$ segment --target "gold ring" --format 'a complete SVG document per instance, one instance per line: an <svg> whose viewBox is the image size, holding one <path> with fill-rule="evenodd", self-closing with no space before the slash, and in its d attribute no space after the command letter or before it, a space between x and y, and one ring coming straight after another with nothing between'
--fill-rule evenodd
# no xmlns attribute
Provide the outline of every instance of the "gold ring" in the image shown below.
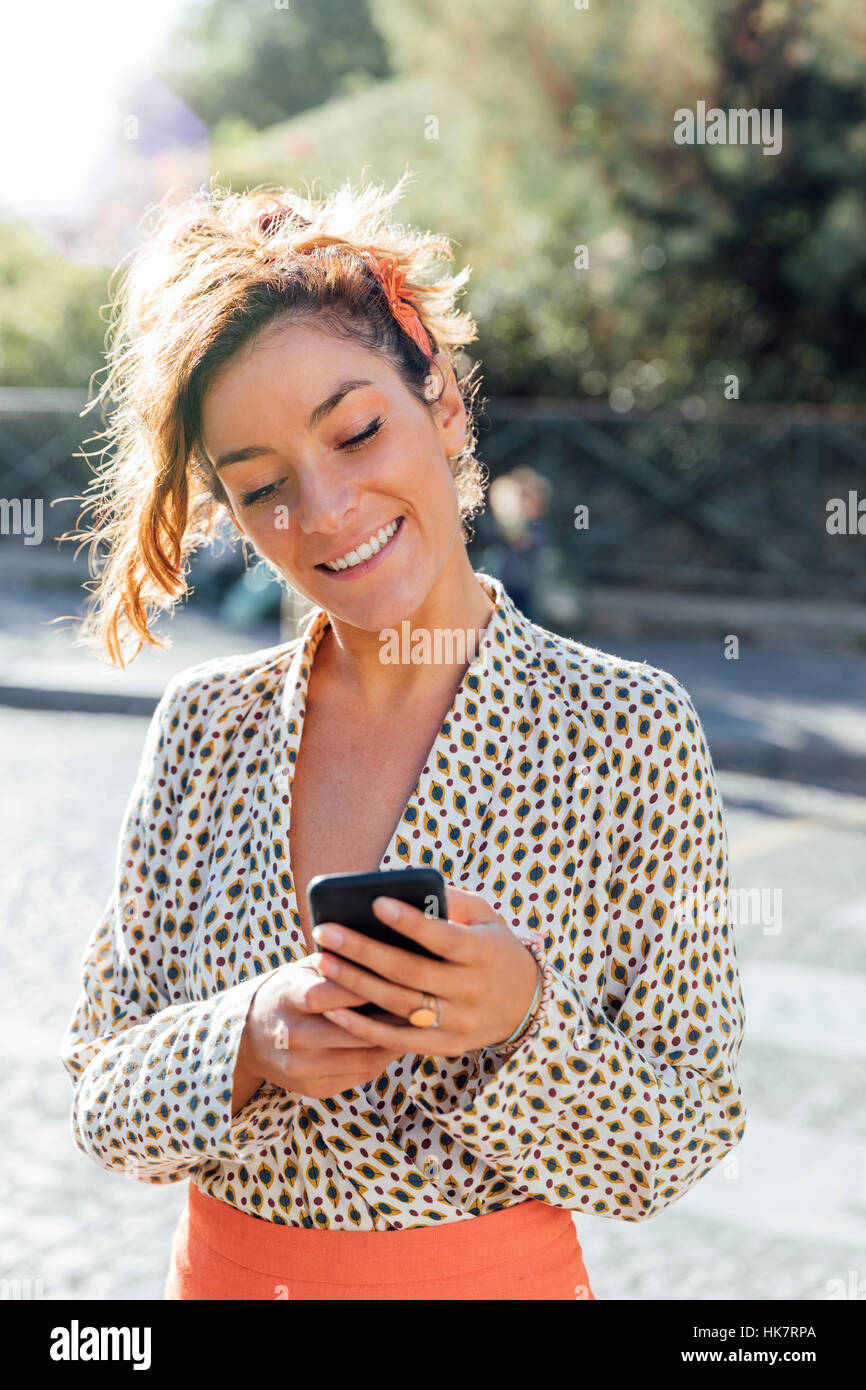
<svg viewBox="0 0 866 1390"><path fill-rule="evenodd" d="M418 1027L439 1026L440 1020L439 1001L429 994L422 994L422 1004L411 1013L408 1020L412 1025Z"/></svg>

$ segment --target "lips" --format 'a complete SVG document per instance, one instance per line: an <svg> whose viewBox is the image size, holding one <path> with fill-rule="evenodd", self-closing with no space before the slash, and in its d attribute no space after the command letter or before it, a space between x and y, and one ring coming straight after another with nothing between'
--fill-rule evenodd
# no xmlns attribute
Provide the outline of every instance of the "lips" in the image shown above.
<svg viewBox="0 0 866 1390"><path fill-rule="evenodd" d="M316 565L317 569L334 574L365 567L365 565L389 545L401 528L403 517L399 516L386 525L371 533L366 539L356 546L329 560Z"/></svg>

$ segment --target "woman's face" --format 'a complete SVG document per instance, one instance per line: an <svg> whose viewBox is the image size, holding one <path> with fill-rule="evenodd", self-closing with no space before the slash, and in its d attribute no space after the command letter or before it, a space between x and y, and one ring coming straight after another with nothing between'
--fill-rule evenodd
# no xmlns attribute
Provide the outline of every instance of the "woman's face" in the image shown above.
<svg viewBox="0 0 866 1390"><path fill-rule="evenodd" d="M432 372L438 389L447 382L433 413L410 393L389 363L375 352L311 326L280 321L230 359L205 392L202 410L202 441L225 489L235 524L261 555L273 563L297 591L345 622L374 632L416 613L450 562L456 565L463 550L456 491L447 456L459 453L466 441L466 410L447 358L440 353Z"/></svg>

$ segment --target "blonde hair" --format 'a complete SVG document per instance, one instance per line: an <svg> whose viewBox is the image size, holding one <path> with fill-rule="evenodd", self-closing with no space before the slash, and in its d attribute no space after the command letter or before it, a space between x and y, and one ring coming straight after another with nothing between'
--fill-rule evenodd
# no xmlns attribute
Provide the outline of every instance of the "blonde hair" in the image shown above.
<svg viewBox="0 0 866 1390"><path fill-rule="evenodd" d="M459 350L478 336L474 319L454 305L471 272L437 273L454 256L446 236L393 221L390 215L410 174L406 172L391 190L369 183L357 191L348 180L321 200L273 185L235 194L217 182L181 203L158 202L150 235L134 255L110 304L105 381L87 410L100 401L111 405L96 462L83 450L96 476L79 500L86 503L70 538L89 544L92 599L78 641L95 647L113 664L125 666L147 645L166 646L150 629L155 617L187 595L187 561L197 546L229 533L226 494L201 445L201 403L217 369L275 318L311 319L384 355L420 402L431 409L422 392L430 361L395 319L382 288L362 253L395 257L435 352L445 352L457 376ZM475 456L476 363L458 382L467 410L467 445L452 463L464 540L467 520L483 503L482 468Z"/></svg>

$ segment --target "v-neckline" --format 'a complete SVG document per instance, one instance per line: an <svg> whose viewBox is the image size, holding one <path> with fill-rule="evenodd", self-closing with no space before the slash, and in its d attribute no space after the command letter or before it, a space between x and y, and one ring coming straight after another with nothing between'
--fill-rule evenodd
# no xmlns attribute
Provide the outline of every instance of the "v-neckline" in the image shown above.
<svg viewBox="0 0 866 1390"><path fill-rule="evenodd" d="M284 830L283 872L287 877L286 901L294 930L298 935L299 959L310 955L301 922L291 860L290 836L294 774L300 749L310 680L317 650L331 623L326 610L318 608L308 620L287 668L279 699L274 701L279 717L277 727L283 738L284 760L274 768L273 777L279 781L281 798L288 809ZM494 604L475 656L466 668L433 740L412 792L398 818L378 865L378 870L409 866L404 857L397 854L401 828L412 810L417 812L424 799L424 788L431 780L440 757L456 748L452 727L461 720L469 702L474 680L480 689L483 678L492 676L494 633L502 627L510 637L513 627L506 607L507 597L500 583L476 571L476 577ZM499 736L502 743L510 733L510 728ZM418 827L413 827L412 834L419 838Z"/></svg>

